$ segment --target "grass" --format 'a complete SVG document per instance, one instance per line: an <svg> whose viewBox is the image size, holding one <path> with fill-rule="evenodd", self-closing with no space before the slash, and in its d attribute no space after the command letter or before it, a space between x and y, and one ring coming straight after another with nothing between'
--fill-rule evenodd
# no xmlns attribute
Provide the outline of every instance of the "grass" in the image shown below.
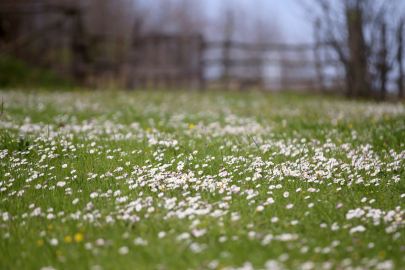
<svg viewBox="0 0 405 270"><path fill-rule="evenodd" d="M3 91L4 113L1 118L0 215L0 269L231 269L239 267L261 269L352 269L356 267L375 269L405 269L404 209L405 204L404 165L405 112L402 104L359 102L324 97L287 94L277 95L255 93L233 94L228 93L144 92L36 92Z"/></svg>

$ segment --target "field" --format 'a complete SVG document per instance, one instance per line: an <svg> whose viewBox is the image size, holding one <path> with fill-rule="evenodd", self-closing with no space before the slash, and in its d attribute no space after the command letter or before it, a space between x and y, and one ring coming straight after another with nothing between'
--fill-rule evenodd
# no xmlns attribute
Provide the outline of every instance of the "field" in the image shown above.
<svg viewBox="0 0 405 270"><path fill-rule="evenodd" d="M405 269L405 107L401 104L349 101L339 98L285 94L240 93L132 92L43 92L3 91L4 109L0 124L1 143L0 194L0 269L246 269Z"/></svg>

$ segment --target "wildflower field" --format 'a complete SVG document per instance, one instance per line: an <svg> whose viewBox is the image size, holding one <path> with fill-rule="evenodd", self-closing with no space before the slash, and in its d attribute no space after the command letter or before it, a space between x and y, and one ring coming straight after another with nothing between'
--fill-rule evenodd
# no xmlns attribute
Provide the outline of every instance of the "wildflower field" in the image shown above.
<svg viewBox="0 0 405 270"><path fill-rule="evenodd" d="M402 104L349 101L338 98L284 94L239 93L129 92L44 92L3 91L4 111L0 119L0 269L246 269L405 269L405 110Z"/></svg>

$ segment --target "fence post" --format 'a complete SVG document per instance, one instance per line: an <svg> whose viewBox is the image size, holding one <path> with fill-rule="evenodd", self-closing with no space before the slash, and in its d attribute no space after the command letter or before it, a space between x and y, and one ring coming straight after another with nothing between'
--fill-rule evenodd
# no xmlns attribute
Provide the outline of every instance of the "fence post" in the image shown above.
<svg viewBox="0 0 405 270"><path fill-rule="evenodd" d="M398 46L397 59L399 67L398 88L398 95L400 99L404 99L404 79L403 54L405 45L404 44L404 28L405 22L403 17L400 21L398 28L397 37Z"/></svg>
<svg viewBox="0 0 405 270"><path fill-rule="evenodd" d="M321 46L320 35L319 35L321 28L321 22L319 18L318 18L315 23L315 29L314 33L315 37L315 42L316 42L314 50L315 66L316 71L318 79L318 86L322 92L326 91L324 83L323 68L321 62L322 61L320 53Z"/></svg>
<svg viewBox="0 0 405 270"><path fill-rule="evenodd" d="M199 89L202 91L206 90L205 89L205 80L204 75L205 65L204 60L205 46L204 39L202 35L199 35L198 40L198 79Z"/></svg>
<svg viewBox="0 0 405 270"><path fill-rule="evenodd" d="M225 37L225 39L223 51L223 63L224 71L223 75L224 85L224 89L229 90L230 86L230 80L229 82L230 72L230 58L231 40L234 28L234 20L233 13L229 11L226 16Z"/></svg>
<svg viewBox="0 0 405 270"><path fill-rule="evenodd" d="M231 44L229 40L227 40L224 42L223 55L223 64L224 70L223 77L224 85L224 89L229 90L229 86L230 84L229 80L230 72L230 44Z"/></svg>

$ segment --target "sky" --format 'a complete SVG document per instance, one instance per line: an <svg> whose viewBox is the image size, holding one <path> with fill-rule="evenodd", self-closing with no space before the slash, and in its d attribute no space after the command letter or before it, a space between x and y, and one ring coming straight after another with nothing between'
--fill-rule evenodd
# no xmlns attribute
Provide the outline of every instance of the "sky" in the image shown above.
<svg viewBox="0 0 405 270"><path fill-rule="evenodd" d="M198 3L204 9L203 11L209 21L218 21L224 14L224 7L241 6L244 12L248 13L250 18L254 18L254 16L258 15L262 18L269 18L271 22L276 24L283 35L283 39L282 43L309 43L313 41L313 36L312 27L305 13L298 3L299 0L185 0ZM153 6L159 10L158 1L144 0L136 0L143 6ZM184 0L172 0L173 1L184 1Z"/></svg>
<svg viewBox="0 0 405 270"><path fill-rule="evenodd" d="M285 43L307 43L312 41L313 34L311 26L307 19L305 14L295 0L221 0L223 1L215 0L205 0L204 2L208 17L215 19L220 15L223 5L242 5L244 9L249 11L252 14L260 14L264 16L271 16L275 22L282 30L284 37Z"/></svg>

